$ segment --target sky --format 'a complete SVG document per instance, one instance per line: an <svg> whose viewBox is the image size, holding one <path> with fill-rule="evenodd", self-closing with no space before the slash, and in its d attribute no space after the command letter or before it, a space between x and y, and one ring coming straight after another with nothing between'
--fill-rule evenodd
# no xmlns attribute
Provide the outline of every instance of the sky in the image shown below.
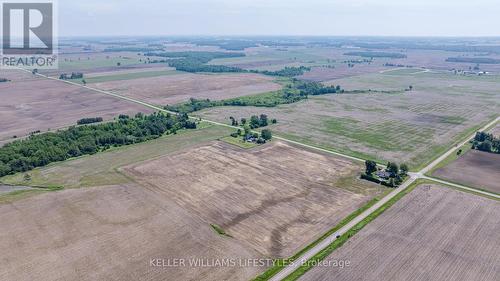
<svg viewBox="0 0 500 281"><path fill-rule="evenodd" d="M59 36L180 35L282 35L379 36L500 36L500 6L497 0L363 0L59 0Z"/></svg>

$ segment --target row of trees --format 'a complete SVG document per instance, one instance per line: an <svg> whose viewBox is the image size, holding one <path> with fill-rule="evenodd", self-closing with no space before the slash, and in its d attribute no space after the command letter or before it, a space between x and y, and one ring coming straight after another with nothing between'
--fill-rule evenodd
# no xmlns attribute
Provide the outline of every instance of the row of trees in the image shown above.
<svg viewBox="0 0 500 281"><path fill-rule="evenodd" d="M472 142L472 148L475 149L482 151L489 152L500 153L500 138L495 137L493 134L491 134L484 132L477 132L473 141Z"/></svg>
<svg viewBox="0 0 500 281"><path fill-rule="evenodd" d="M312 69L309 67L301 66L299 67L286 67L280 70L274 71L262 70L264 71L254 70L250 70L250 72L257 73L259 73L270 76L291 77L299 76L304 74L304 73L309 71Z"/></svg>
<svg viewBox="0 0 500 281"><path fill-rule="evenodd" d="M268 107L274 107L281 104L288 104L297 102L306 99L310 96L340 93L345 91L339 86L326 86L317 82L308 82L295 79L291 79L291 83L284 88L278 91L258 95L234 98L225 100L215 101L208 99L197 99L191 98L189 102L165 106L165 109L176 112L180 112L189 113L212 107L223 106L245 106Z"/></svg>
<svg viewBox="0 0 500 281"><path fill-rule="evenodd" d="M250 120L248 125L250 129L254 129L267 126L269 125L269 121L267 115L263 114L259 116L255 115L251 116ZM232 117L229 117L232 126L239 126L240 124L243 126L247 125L247 123L248 123L246 118L241 118L240 123L235 118L231 116ZM271 123L276 125L277 121L277 120L272 118Z"/></svg>
<svg viewBox="0 0 500 281"><path fill-rule="evenodd" d="M4 78L0 78L0 83L5 82L11 81L8 79Z"/></svg>
<svg viewBox="0 0 500 281"><path fill-rule="evenodd" d="M260 134L260 135L256 132L252 132L249 126L245 125L244 127L243 125L243 131L239 129L234 133L230 135L235 138L242 137L243 137L243 141L254 142L258 144L265 144L266 142L271 140L273 136L271 130L267 129L263 129Z"/></svg>
<svg viewBox="0 0 500 281"><path fill-rule="evenodd" d="M45 166L50 163L84 155L92 154L109 149L114 146L120 146L138 143L157 138L165 134L175 133L180 129L196 129L196 123L189 120L186 114L177 115L158 113L146 116L140 113L133 117L121 115L117 121L95 125L73 126L68 129L30 136L26 139L12 142L0 148L0 176L27 171L37 167Z"/></svg>
<svg viewBox="0 0 500 281"><path fill-rule="evenodd" d="M98 123L103 121L103 118L101 117L94 117L92 118L83 118L77 121L77 124L80 125L90 124L94 123Z"/></svg>
<svg viewBox="0 0 500 281"><path fill-rule="evenodd" d="M232 72L259 73L270 76L291 77L299 76L310 70L310 68L305 66L295 67L285 67L283 70L273 71L248 70L237 67L221 65L215 65L207 64L212 60L222 58L226 58L245 57L244 53L209 52L203 52L187 51L185 52L162 52L164 53L152 52L146 53L145 56L164 57L168 59L162 60L157 60L155 61L168 63L170 67L175 67L177 70L194 73L199 72L209 72L213 73Z"/></svg>

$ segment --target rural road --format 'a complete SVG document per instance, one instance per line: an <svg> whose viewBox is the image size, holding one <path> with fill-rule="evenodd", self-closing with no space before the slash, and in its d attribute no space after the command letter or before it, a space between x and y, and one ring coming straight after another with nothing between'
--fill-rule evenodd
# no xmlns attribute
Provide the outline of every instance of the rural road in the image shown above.
<svg viewBox="0 0 500 281"><path fill-rule="evenodd" d="M386 203L419 179L428 179L436 182L474 192L479 193L497 198L500 198L498 195L484 191L479 190L459 185L445 181L428 177L424 175L447 157L453 153L460 147L464 145L475 137L475 131L472 135L458 145L450 149L443 154L420 171L416 173L410 173L410 178L402 185L393 191L378 202L355 218L342 228L325 239L304 254L294 262L279 272L269 280L274 281L278 281L282 280L299 268L301 264L307 261L336 240L338 235L343 235L350 229L363 220ZM498 116L496 119L490 122L478 131L483 131L492 126L500 120Z"/></svg>
<svg viewBox="0 0 500 281"><path fill-rule="evenodd" d="M394 190L378 202L355 218L336 232L326 238L306 252L293 263L283 269L269 280L276 281L282 280L292 273L304 262L311 258L336 240L338 235L344 234L350 229L367 217L401 192L408 188L413 183L419 179L426 179L465 190L487 195L492 197L499 198L500 196L496 194L456 184L426 176L424 175L431 170L443 160L469 141L474 138L475 132L461 143L451 148L424 168L418 172L409 174L409 179L403 183L400 187ZM37 73L38 76L83 88L100 93L118 98L139 104L156 110L168 113L177 114L163 108L144 102L107 91L91 87L70 81L62 80ZM364 162L366 160L332 151L290 140L282 137L277 136L273 138L297 145L323 152L342 157L356 161ZM238 129L239 127L204 119L201 120L215 125ZM478 131L483 131L492 126L500 120L500 116L490 122ZM20 68L20 69L31 73L31 71Z"/></svg>
<svg viewBox="0 0 500 281"><path fill-rule="evenodd" d="M401 186L390 193L371 207L352 220L347 224L340 229L335 233L323 240L304 254L294 262L279 272L269 280L274 281L278 281L282 280L299 268L302 264L310 259L315 255L327 247L337 239L337 236L345 234L348 231L382 206L398 194L403 191L407 188L418 179L418 178L413 175Z"/></svg>

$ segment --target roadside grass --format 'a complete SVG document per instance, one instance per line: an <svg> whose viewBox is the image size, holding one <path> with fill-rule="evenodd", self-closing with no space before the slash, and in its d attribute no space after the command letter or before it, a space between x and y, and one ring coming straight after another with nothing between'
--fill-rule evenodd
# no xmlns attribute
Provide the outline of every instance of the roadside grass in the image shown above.
<svg viewBox="0 0 500 281"><path fill-rule="evenodd" d="M322 241L340 229L362 213L371 207L392 191L392 189L387 189L386 191L374 198L369 201L363 206L346 217L335 226L316 240L292 256L286 259L278 259L274 261L274 266L268 269L263 273L252 280L253 281L263 281L268 280L271 278L292 262L296 260L306 252L313 248Z"/></svg>
<svg viewBox="0 0 500 281"><path fill-rule="evenodd" d="M302 265L295 271L283 280L289 281L298 279L304 274L308 271L313 268L313 265L318 263L331 254L335 250L340 247L369 223L374 220L384 212L407 194L413 190L419 185L429 182L424 180L418 180L413 183L406 189L398 194L366 218L337 239L326 248L321 251Z"/></svg>
<svg viewBox="0 0 500 281"><path fill-rule="evenodd" d="M65 188L73 188L122 184L130 182L131 180L116 170L121 167L138 162L156 158L188 147L202 143L216 140L222 136L230 134L232 129L202 122L197 130L182 130L174 135L167 135L157 139L146 142L123 147L113 148L101 153L70 159L66 161L49 164L49 165L27 172L32 178L28 181L25 180L24 173L6 176L0 179L4 183L12 185L37 186L62 186Z"/></svg>
<svg viewBox="0 0 500 281"><path fill-rule="evenodd" d="M248 149L253 148L258 146L258 144L254 143L250 143L245 141L240 137L236 138L229 136L219 139L222 141L227 143L244 149Z"/></svg>
<svg viewBox="0 0 500 281"><path fill-rule="evenodd" d="M174 70L166 70L162 71L148 71L132 73L128 73L112 75L106 75L86 78L80 79L76 79L68 80L76 83L83 84L82 80L85 80L87 84L106 82L113 81L117 81L130 80L144 78L151 78L155 77L172 75L181 74L181 72Z"/></svg>

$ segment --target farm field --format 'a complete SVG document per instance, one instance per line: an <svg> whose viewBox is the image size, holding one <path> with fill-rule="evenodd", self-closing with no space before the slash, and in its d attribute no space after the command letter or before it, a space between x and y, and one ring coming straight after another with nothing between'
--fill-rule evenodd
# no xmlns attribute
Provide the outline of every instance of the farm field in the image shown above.
<svg viewBox="0 0 500 281"><path fill-rule="evenodd" d="M150 268L149 258L258 258L283 257L295 253L373 197L385 194L386 188L356 179L362 166L345 160L300 149L278 142L247 150L215 140L233 131L227 128L203 124L200 129L184 131L144 143L129 146L54 164L28 172L2 178L2 182L21 185L64 186L66 190L19 198L7 204L0 204L1 218L10 228L3 228L0 251L27 241L4 257L4 266L0 271L0 279L29 280L33 278L92 280L85 278L114 280L142 278L159 279L171 278L186 280L202 277L209 280L248 280L262 272L265 267L175 268ZM221 236L213 230L210 224L217 225L232 237ZM26 238L36 230L38 240ZM19 269L27 266L33 269L28 272ZM50 228L39 229L38 225L50 225ZM24 174L29 174L31 179L26 181ZM130 257L124 260L111 257ZM44 215L41 220L38 215L41 211Z"/></svg>
<svg viewBox="0 0 500 281"><path fill-rule="evenodd" d="M300 141L332 149L363 158L375 159L384 162L389 160L401 163L405 162L416 170L452 144L480 127L484 123L491 120L500 109L500 95L494 89L500 87L500 83L489 81L473 81L450 75L445 79L440 75L435 78L430 74L426 73L398 75L377 73L329 81L331 85L340 85L347 90L360 90L365 92L310 97L307 101L270 108L242 107L223 107L207 109L198 113L202 117L227 123L229 117L241 118L263 113L278 120L278 124L270 127L277 134ZM411 85L413 86L413 91L403 91Z"/></svg>
<svg viewBox="0 0 500 281"><path fill-rule="evenodd" d="M259 258L259 254L234 240L217 234L205 221L187 211L167 198L158 198L155 194L135 185L120 185L67 190L42 194L8 204L0 204L0 219L3 225L0 234L0 251L2 252L0 274L0 280L143 280L190 280L201 278L208 280L248 280L259 272L259 267L196 267L192 266L178 267L150 266L151 259L167 260L177 258L186 259L186 265L190 259L240 258L244 259Z"/></svg>
<svg viewBox="0 0 500 281"><path fill-rule="evenodd" d="M432 176L440 177L439 178L477 188L488 190L496 193L500 193L500 154L489 153L475 150L470 150L453 162L446 166L435 171Z"/></svg>
<svg viewBox="0 0 500 281"><path fill-rule="evenodd" d="M280 84L273 82L273 78L261 75L253 74L190 74L186 73L179 74L146 78L142 78L123 81L112 81L93 84L96 88L112 91L125 96L130 97L156 105L163 105L172 104L187 101L191 98L207 98L215 100L244 96L277 90L282 88Z"/></svg>
<svg viewBox="0 0 500 281"><path fill-rule="evenodd" d="M166 70L156 69L152 69L152 71L146 71L149 69L139 69L140 71L133 72L122 71L115 73L110 73L107 75L89 75L84 78L87 84L107 82L110 81L117 81L130 80L134 79L155 77L180 74L181 72L171 69ZM81 80L75 80L75 82L81 82Z"/></svg>
<svg viewBox="0 0 500 281"><path fill-rule="evenodd" d="M22 71L0 71L0 77L6 77L12 81L0 84L0 142L11 140L14 136L22 137L39 130L43 132L49 129L54 130L76 124L77 120L86 117L101 117L106 120L112 119L120 114L134 115L138 112L151 113L149 109L135 104L73 86L31 75Z"/></svg>
<svg viewBox="0 0 500 281"><path fill-rule="evenodd" d="M369 224L323 261L328 262L344 260L350 261L350 266L342 268L330 266L313 268L299 280L451 280L498 280L500 276L499 262L500 258L500 241L499 228L500 206L497 201L439 186L429 185L421 185L403 198L374 221Z"/></svg>
<svg viewBox="0 0 500 281"><path fill-rule="evenodd" d="M58 163L35 169L26 173L20 173L2 178L1 181L8 184L15 185L54 186L62 186L66 188L74 188L98 186L127 184L131 182L130 178L117 171L119 167L154 158L193 146L212 141L230 134L232 130L224 127L201 124L197 130L178 131L178 134L165 136L148 142L122 147L93 155L78 158ZM31 178L30 182L25 180L25 174L29 174Z"/></svg>
<svg viewBox="0 0 500 281"><path fill-rule="evenodd" d="M229 235L247 247L254 249L264 257L277 258L290 256L320 236L345 217L375 196L382 194L385 189L380 186L357 179L362 166L343 159L336 158L297 148L281 142L276 141L269 144L248 150L221 142L214 143L125 167L124 172L160 198L169 198L209 223L218 225Z"/></svg>

